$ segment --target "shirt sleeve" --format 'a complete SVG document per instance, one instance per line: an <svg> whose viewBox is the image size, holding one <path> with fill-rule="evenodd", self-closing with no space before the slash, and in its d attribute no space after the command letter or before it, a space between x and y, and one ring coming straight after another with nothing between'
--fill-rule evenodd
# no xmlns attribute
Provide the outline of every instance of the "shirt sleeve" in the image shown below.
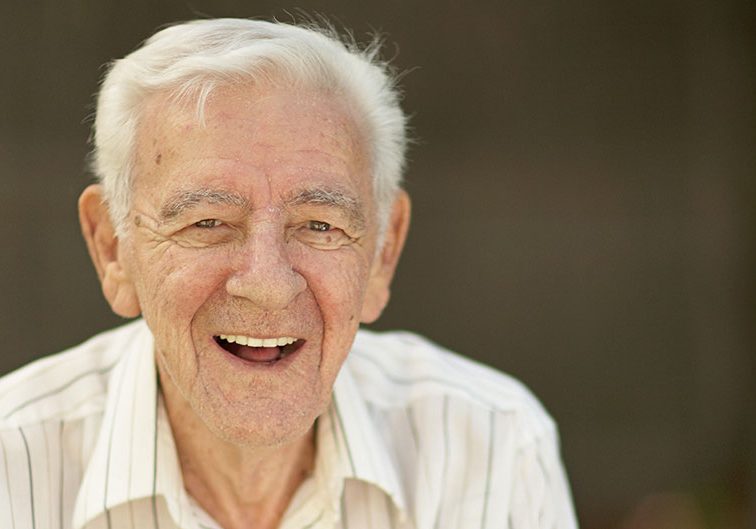
<svg viewBox="0 0 756 529"><path fill-rule="evenodd" d="M513 472L509 514L506 529L578 529L568 482L559 453L557 435L555 431L526 445L517 450L513 463Z"/></svg>

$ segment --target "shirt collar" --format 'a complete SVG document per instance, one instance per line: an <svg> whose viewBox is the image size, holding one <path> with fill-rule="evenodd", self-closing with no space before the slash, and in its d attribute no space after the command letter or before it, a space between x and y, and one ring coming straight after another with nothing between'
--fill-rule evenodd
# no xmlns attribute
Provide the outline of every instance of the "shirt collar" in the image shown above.
<svg viewBox="0 0 756 529"><path fill-rule="evenodd" d="M403 516L407 508L406 499L398 475L398 463L385 443L370 415L366 402L351 371L347 360L341 370L334 385L331 407L318 419L317 448L315 478L328 491L332 509L337 513L346 480L352 479L368 483L383 490Z"/></svg>
<svg viewBox="0 0 756 529"><path fill-rule="evenodd" d="M122 356L111 375L100 430L80 487L74 510L73 529L83 529L88 522L120 505L137 499L164 496L174 521L185 527L191 518L181 506L190 504L184 487L176 450L169 422L158 390L153 338L145 323L140 320L134 323L134 331L122 346ZM339 512L341 498L346 480L355 479L379 487L390 497L401 514L406 513L406 502L397 471L397 465L374 424L347 361L341 370L334 385L331 406L318 420L315 478L327 495L333 512Z"/></svg>

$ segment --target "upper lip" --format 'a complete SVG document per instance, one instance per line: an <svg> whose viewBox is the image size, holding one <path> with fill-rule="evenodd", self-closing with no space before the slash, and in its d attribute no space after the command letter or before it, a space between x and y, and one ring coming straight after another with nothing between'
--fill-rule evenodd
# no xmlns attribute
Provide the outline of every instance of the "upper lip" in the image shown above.
<svg viewBox="0 0 756 529"><path fill-rule="evenodd" d="M285 346L295 342L300 339L293 336L285 335L262 337L258 337L241 334L228 334L220 334L217 336L221 339L231 343L237 343L241 345L256 347L266 347Z"/></svg>

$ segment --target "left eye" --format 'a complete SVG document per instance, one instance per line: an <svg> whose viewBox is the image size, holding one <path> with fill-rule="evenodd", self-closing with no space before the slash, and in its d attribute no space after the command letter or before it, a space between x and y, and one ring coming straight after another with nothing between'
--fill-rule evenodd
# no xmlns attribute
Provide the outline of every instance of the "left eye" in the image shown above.
<svg viewBox="0 0 756 529"><path fill-rule="evenodd" d="M319 221L309 221L308 225L309 229L315 231L326 232L331 229L331 225L325 222Z"/></svg>
<svg viewBox="0 0 756 529"><path fill-rule="evenodd" d="M218 226L221 225L221 221L220 221L216 219L204 219L195 223L195 226L199 228L213 228Z"/></svg>
<svg viewBox="0 0 756 529"><path fill-rule="evenodd" d="M295 228L294 232L295 236L299 241L315 248L326 250L336 249L352 243L353 241L343 230L326 222L315 220L308 220Z"/></svg>

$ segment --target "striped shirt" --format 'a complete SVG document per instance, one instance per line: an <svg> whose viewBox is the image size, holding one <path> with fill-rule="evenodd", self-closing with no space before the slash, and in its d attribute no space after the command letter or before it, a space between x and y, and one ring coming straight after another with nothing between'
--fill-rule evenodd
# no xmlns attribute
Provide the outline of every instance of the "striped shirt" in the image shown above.
<svg viewBox="0 0 756 529"><path fill-rule="evenodd" d="M444 350L411 333L374 333L361 330L334 386L332 402L327 412L317 419L315 469L296 492L280 525L281 529L527 529L571 529L577 526L559 453L555 425L535 399L518 381ZM0 529L221 529L184 489L177 452L157 382L152 337L145 323L140 320L97 336L77 347L35 362L0 379Z"/></svg>

